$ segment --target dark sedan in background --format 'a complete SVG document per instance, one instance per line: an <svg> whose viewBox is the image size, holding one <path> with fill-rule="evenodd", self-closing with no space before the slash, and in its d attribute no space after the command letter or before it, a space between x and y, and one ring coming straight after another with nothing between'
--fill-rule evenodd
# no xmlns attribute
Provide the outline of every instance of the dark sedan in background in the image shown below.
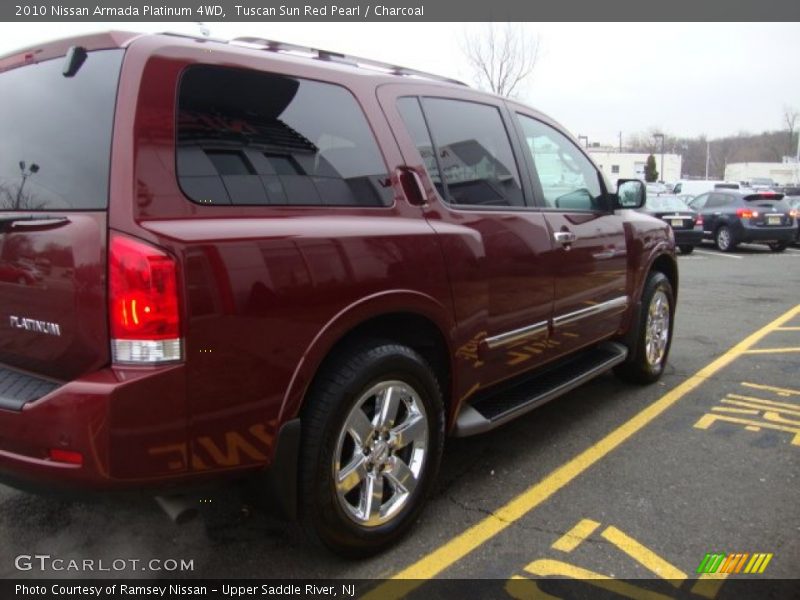
<svg viewBox="0 0 800 600"><path fill-rule="evenodd" d="M668 194L651 195L649 191L646 202L641 211L663 220L673 228L676 244L682 253L687 254L691 253L697 245L702 244L703 234L703 223L696 212L677 196Z"/></svg>
<svg viewBox="0 0 800 600"><path fill-rule="evenodd" d="M784 200L783 194L771 191L759 192L749 192L726 190L717 190L696 196L689 204L691 208L698 211L703 220L704 238L713 240L720 251L731 252L739 243L766 243L773 252L781 252L796 239L798 227L796 214Z"/></svg>

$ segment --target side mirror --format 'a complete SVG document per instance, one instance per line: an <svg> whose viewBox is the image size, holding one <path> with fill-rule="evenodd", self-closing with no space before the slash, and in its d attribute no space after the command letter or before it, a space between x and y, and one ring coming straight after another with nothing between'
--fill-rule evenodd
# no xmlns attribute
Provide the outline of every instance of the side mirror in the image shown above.
<svg viewBox="0 0 800 600"><path fill-rule="evenodd" d="M635 179L620 179L617 183L617 190L615 208L638 209L645 205L646 198L646 186L641 180Z"/></svg>

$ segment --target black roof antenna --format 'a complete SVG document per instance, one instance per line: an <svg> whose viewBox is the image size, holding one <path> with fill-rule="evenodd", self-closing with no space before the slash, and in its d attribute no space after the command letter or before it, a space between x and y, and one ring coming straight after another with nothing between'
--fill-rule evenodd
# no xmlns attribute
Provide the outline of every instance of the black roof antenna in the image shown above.
<svg viewBox="0 0 800 600"><path fill-rule="evenodd" d="M88 54L85 48L81 46L73 46L69 48L65 57L65 63L62 76L70 78L74 76L79 70L87 58Z"/></svg>

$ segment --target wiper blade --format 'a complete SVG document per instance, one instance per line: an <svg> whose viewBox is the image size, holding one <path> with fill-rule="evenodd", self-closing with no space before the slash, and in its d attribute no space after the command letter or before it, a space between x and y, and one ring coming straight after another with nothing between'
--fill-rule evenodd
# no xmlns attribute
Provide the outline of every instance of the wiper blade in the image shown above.
<svg viewBox="0 0 800 600"><path fill-rule="evenodd" d="M48 224L59 225L69 221L67 217L62 216L40 215L35 215L13 216L7 215L5 216L0 216L0 227L6 228L5 227L18 223L31 223L32 226L36 226L40 225L40 222L48 222Z"/></svg>

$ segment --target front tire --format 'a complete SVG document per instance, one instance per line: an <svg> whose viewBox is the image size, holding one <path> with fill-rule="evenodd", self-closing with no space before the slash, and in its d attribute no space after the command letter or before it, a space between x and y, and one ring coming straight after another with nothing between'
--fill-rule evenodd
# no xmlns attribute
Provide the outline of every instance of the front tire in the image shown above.
<svg viewBox="0 0 800 600"><path fill-rule="evenodd" d="M395 543L409 530L419 515L436 475L441 457L444 437L444 414L442 396L436 376L423 358L409 347L385 342L376 342L352 347L322 370L314 385L302 415L303 435L301 446L300 500L301 518L308 532L336 553L357 557L372 555Z"/></svg>
<svg viewBox="0 0 800 600"><path fill-rule="evenodd" d="M626 361L615 368L615 372L620 378L637 383L646 384L652 383L659 379L663 373L669 355L674 325L674 294L670 281L663 273L655 271L649 274L642 293L641 311L631 347Z"/></svg>
<svg viewBox="0 0 800 600"><path fill-rule="evenodd" d="M733 234L728 226L722 225L716 230L715 237L715 244L718 250L725 252L729 252L735 250L736 244L733 238Z"/></svg>

